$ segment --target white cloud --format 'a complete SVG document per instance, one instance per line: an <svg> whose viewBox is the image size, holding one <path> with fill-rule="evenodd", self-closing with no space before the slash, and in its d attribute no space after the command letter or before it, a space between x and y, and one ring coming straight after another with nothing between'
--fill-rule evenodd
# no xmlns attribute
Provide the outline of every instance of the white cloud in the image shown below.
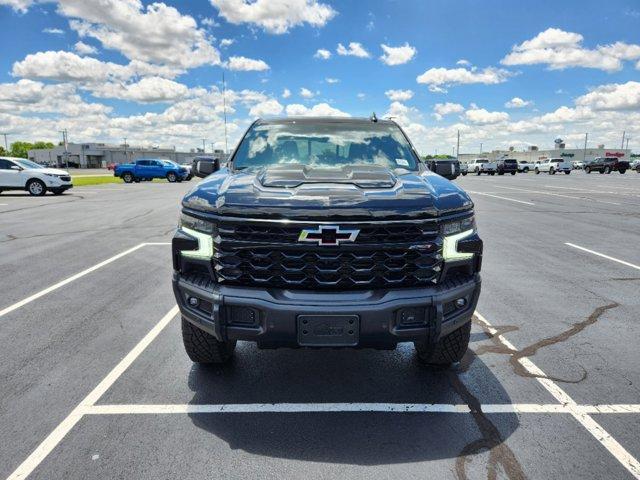
<svg viewBox="0 0 640 480"><path fill-rule="evenodd" d="M306 88L302 87L300 90L299 95L304 98L309 99L314 97L315 95L315 93L310 90Z"/></svg>
<svg viewBox="0 0 640 480"><path fill-rule="evenodd" d="M385 91L385 95L392 101L397 101L401 102L410 100L414 95L414 91L410 90L391 89L389 90Z"/></svg>
<svg viewBox="0 0 640 480"><path fill-rule="evenodd" d="M338 44L336 51L338 55L345 56L353 56L361 58L369 58L370 56L369 52L363 47L361 43L357 42L350 42L348 48L347 48L341 43Z"/></svg>
<svg viewBox="0 0 640 480"><path fill-rule="evenodd" d="M220 44L219 44L221 48L225 48L235 43L235 39L223 38L220 42Z"/></svg>
<svg viewBox="0 0 640 480"><path fill-rule="evenodd" d="M314 55L315 58L317 58L325 60L329 59L332 55L330 51L325 49L318 49Z"/></svg>
<svg viewBox="0 0 640 480"><path fill-rule="evenodd" d="M484 109L479 108L472 104L472 108L466 111L464 115L467 120L475 124L481 125L488 124L494 124L509 121L509 115L505 112L491 112Z"/></svg>
<svg viewBox="0 0 640 480"><path fill-rule="evenodd" d="M284 88L283 92L281 96L285 99L290 97L291 96L291 92L288 88Z"/></svg>
<svg viewBox="0 0 640 480"><path fill-rule="evenodd" d="M589 107L595 110L640 110L640 83L635 81L630 81L623 84L610 84L599 86L588 93L579 97L575 101L576 105Z"/></svg>
<svg viewBox="0 0 640 480"><path fill-rule="evenodd" d="M219 15L232 24L248 23L257 26L270 33L277 34L285 34L292 28L306 23L315 27L322 27L338 13L331 6L314 0L210 0L211 4L219 10Z"/></svg>
<svg viewBox="0 0 640 480"><path fill-rule="evenodd" d="M159 77L146 77L137 82L128 84L120 83L107 83L94 86L91 90L93 95L97 97L110 98L114 98L133 101L140 103L173 102L186 96L189 90L185 85L174 81Z"/></svg>
<svg viewBox="0 0 640 480"><path fill-rule="evenodd" d="M581 107L573 108L562 106L554 111L534 118L535 121L545 124L566 123L573 123L593 119L595 115L593 113L589 108Z"/></svg>
<svg viewBox="0 0 640 480"><path fill-rule="evenodd" d="M361 92L358 92L360 93L356 93L358 94L356 95L359 100L364 100L366 98L366 94Z"/></svg>
<svg viewBox="0 0 640 480"><path fill-rule="evenodd" d="M96 48L81 41L78 41L74 46L75 51L82 55L86 55L98 53Z"/></svg>
<svg viewBox="0 0 640 480"><path fill-rule="evenodd" d="M288 116L326 116L349 117L349 114L333 107L326 103L315 104L312 109L300 104L291 104L286 106L286 112Z"/></svg>
<svg viewBox="0 0 640 480"><path fill-rule="evenodd" d="M241 56L232 56L227 63L227 67L231 70L238 71L264 71L269 69L269 65L262 60L257 59L253 59Z"/></svg>
<svg viewBox="0 0 640 480"><path fill-rule="evenodd" d="M99 40L104 48L116 50L129 59L182 68L190 68L208 64L213 65L220 64L219 52L212 46L206 32L198 27L196 22L190 15L183 15L175 8L162 3L153 3L145 7L140 0L59 0L58 11L61 15L71 18L70 25L81 37L90 37Z"/></svg>
<svg viewBox="0 0 640 480"><path fill-rule="evenodd" d="M472 64L468 61L469 60L464 59L461 59L457 61L456 64L462 66L468 66Z"/></svg>
<svg viewBox="0 0 640 480"><path fill-rule="evenodd" d="M433 115L437 120L441 120L445 116L454 113L459 113L464 111L464 107L460 104L448 102L444 103L438 103L434 105L433 111L434 111Z"/></svg>
<svg viewBox="0 0 640 480"><path fill-rule="evenodd" d="M417 77L416 81L421 84L427 84L430 91L439 92L446 91L445 87L461 84L496 84L504 82L513 74L507 70L489 67L480 70L461 68L450 69L442 68L432 68Z"/></svg>
<svg viewBox="0 0 640 480"><path fill-rule="evenodd" d="M250 117L255 118L259 117L272 116L278 115L282 113L284 107L275 99L270 99L263 102L257 104L252 107L249 112Z"/></svg>
<svg viewBox="0 0 640 480"><path fill-rule="evenodd" d="M505 107L508 108L523 108L531 105L534 103L531 101L523 100L522 98L518 97L513 97L512 99L505 103Z"/></svg>
<svg viewBox="0 0 640 480"><path fill-rule="evenodd" d="M594 49L585 48L582 44L584 37L578 33L568 32L555 28L549 28L533 38L513 47L511 52L500 62L505 65L526 65L543 64L552 70L558 70L573 67L593 68L611 72L622 69L624 60L640 60L640 45L630 44L619 42L609 45L599 45Z"/></svg>
<svg viewBox="0 0 640 480"><path fill-rule="evenodd" d="M41 31L44 33L45 33L57 35L62 35L65 33L62 29L56 28L46 28Z"/></svg>
<svg viewBox="0 0 640 480"><path fill-rule="evenodd" d="M340 82L340 80L336 78L326 77L328 78L325 78L326 83L331 84L335 84Z"/></svg>
<svg viewBox="0 0 640 480"><path fill-rule="evenodd" d="M11 7L15 11L19 13L26 13L30 6L35 3L35 0L0 0L0 5L5 5Z"/></svg>
<svg viewBox="0 0 640 480"><path fill-rule="evenodd" d="M410 61L416 55L417 51L414 47L405 42L404 45L397 47L391 47L381 43L381 47L385 53L380 58L381 61L386 64L392 66L404 64Z"/></svg>

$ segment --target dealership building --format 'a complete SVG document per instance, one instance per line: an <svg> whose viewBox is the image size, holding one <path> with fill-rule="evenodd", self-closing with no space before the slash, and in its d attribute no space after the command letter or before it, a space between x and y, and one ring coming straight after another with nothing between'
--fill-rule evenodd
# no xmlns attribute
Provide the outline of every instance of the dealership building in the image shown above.
<svg viewBox="0 0 640 480"><path fill-rule="evenodd" d="M606 157L630 160L631 150L618 148L607 148L603 145L600 145L596 148L589 148L567 149L563 141L559 139L555 141L555 147L551 149L541 150L536 146L530 146L526 151L517 151L512 148L508 150L494 150L490 152L460 154L458 158L462 163L469 163L478 158L484 158L493 161L505 158L516 159L518 162L525 161L534 163L549 158L564 158L570 161L589 161L599 157Z"/></svg>
<svg viewBox="0 0 640 480"><path fill-rule="evenodd" d="M189 152L181 152L173 148L150 148L125 145L112 145L101 143L69 143L66 148L62 145L49 149L28 150L28 158L40 164L59 165L67 165L82 168L103 168L112 163L116 164L132 162L140 158L152 158L173 160L178 163L190 162L195 156L203 154L201 149L193 149ZM216 150L212 153L205 154L218 156L222 159L226 158L222 150Z"/></svg>

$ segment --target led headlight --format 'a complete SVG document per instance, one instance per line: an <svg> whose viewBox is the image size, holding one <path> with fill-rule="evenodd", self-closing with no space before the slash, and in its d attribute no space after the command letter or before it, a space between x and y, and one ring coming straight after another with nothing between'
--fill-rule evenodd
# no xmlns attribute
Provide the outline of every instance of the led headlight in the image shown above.
<svg viewBox="0 0 640 480"><path fill-rule="evenodd" d="M185 233L197 239L198 243L198 249L194 250L185 250L181 251L181 255L185 257L202 260L209 260L213 257L214 249L213 242L214 224L182 213L180 219L180 229Z"/></svg>
<svg viewBox="0 0 640 480"><path fill-rule="evenodd" d="M445 223L441 225L441 232L444 236L443 243L443 257L445 261L454 261L467 260L472 258L474 254L472 253L458 251L458 242L463 239L475 234L476 228L475 219L473 215L465 218Z"/></svg>

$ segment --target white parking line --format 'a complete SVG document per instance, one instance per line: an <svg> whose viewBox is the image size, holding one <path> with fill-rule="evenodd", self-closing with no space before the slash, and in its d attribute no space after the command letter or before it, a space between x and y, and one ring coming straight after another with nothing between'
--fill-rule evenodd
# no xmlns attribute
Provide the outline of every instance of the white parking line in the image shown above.
<svg viewBox="0 0 640 480"><path fill-rule="evenodd" d="M544 372L539 368L527 357L522 357L517 360L528 372L535 376L536 380L561 404L566 406L572 416L637 479L640 479L640 462L634 457L600 425L587 413L581 410L579 405L557 384L553 381L547 378ZM476 311L475 313L476 317L498 341L511 350L517 351L516 347L501 334L480 314Z"/></svg>
<svg viewBox="0 0 640 480"><path fill-rule="evenodd" d="M487 193L468 190L466 190L468 193L481 195L495 198L509 201L527 205L534 206L535 204L531 202L524 201L510 198L492 194Z"/></svg>
<svg viewBox="0 0 640 480"><path fill-rule="evenodd" d="M84 409L83 413L87 415L168 414L202 414L225 413L307 413L360 412L413 413L471 413L470 407L465 404L434 404L370 403L273 403L271 404L135 404L93 405ZM539 413L548 414L561 413L568 414L572 413L571 407L561 404L484 404L480 406L483 413ZM578 405L572 408L583 413L607 414L634 413L640 413L640 404L615 404L611 405Z"/></svg>
<svg viewBox="0 0 640 480"><path fill-rule="evenodd" d="M573 196L551 192L518 188L495 185L498 188L531 193L558 197L574 199L590 201L600 203L615 205L622 205L621 203L599 200L581 196Z"/></svg>
<svg viewBox="0 0 640 480"><path fill-rule="evenodd" d="M30 475L33 471L63 439L82 417L86 408L94 405L109 388L148 346L176 315L179 307L174 306L143 338L110 372L71 412L45 439L10 476L7 480L23 479Z"/></svg>
<svg viewBox="0 0 640 480"><path fill-rule="evenodd" d="M634 264L617 258L606 255L602 253L591 250L584 247L567 242L565 242L565 245L581 250L600 257L607 259L638 270L640 270L640 266Z"/></svg>
<svg viewBox="0 0 640 480"><path fill-rule="evenodd" d="M168 245L171 243L142 243L135 246L82 271L67 278L28 297L1 310L0 311L0 318L7 314L16 310L27 304L44 296L78 279L103 267L139 249L148 245Z"/></svg>

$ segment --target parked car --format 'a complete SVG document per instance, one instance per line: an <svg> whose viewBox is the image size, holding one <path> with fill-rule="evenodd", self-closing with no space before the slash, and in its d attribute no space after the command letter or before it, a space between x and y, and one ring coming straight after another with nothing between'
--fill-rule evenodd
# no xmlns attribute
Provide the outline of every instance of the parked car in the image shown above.
<svg viewBox="0 0 640 480"><path fill-rule="evenodd" d="M308 117L256 121L247 130L226 167L211 173L182 199L180 225L172 239L173 289L182 317L182 339L187 354L195 363L222 364L231 360L238 340L256 342L260 348L296 347L363 348L395 349L399 342L413 342L421 363L447 365L460 361L468 348L472 316L479 297L482 242L476 231L472 199L458 186L427 169L401 128L393 120Z"/></svg>
<svg viewBox="0 0 640 480"><path fill-rule="evenodd" d="M170 160L158 159L140 159L131 164L119 164L114 169L114 176L122 178L125 183L138 182L142 180L151 180L155 178L165 178L170 182L180 182L186 179L188 172L185 168Z"/></svg>
<svg viewBox="0 0 640 480"><path fill-rule="evenodd" d="M509 173L514 176L518 170L518 162L514 159L501 159L496 162L496 170L499 175L504 175L505 173Z"/></svg>
<svg viewBox="0 0 640 480"><path fill-rule="evenodd" d="M522 160L518 162L518 172L523 173L528 173L529 171L533 171L535 168L535 164L531 162L523 160Z"/></svg>
<svg viewBox="0 0 640 480"><path fill-rule="evenodd" d="M574 170L582 170L584 167L584 162L582 161L573 161L572 164Z"/></svg>
<svg viewBox="0 0 640 480"><path fill-rule="evenodd" d="M593 171L596 171L600 173L609 174L613 171L617 171L623 175L630 167L629 162L625 160L621 160L615 157L598 157L588 163L584 168L585 173L589 174Z"/></svg>
<svg viewBox="0 0 640 480"><path fill-rule="evenodd" d="M483 173L493 175L496 173L497 166L495 162L489 162L489 160L485 158L474 159L468 166L469 170L477 175L481 175Z"/></svg>
<svg viewBox="0 0 640 480"><path fill-rule="evenodd" d="M73 187L72 181L71 177L67 171L58 169L44 167L32 161L22 158L0 157L0 192L7 190L24 190L28 191L30 195L37 196L43 195L50 190L53 194L58 195Z"/></svg>
<svg viewBox="0 0 640 480"><path fill-rule="evenodd" d="M535 169L535 173L538 174L542 172L546 172L551 175L553 175L558 172L563 172L566 174L570 174L572 170L572 166L571 162L567 161L563 158L549 158L536 163Z"/></svg>
<svg viewBox="0 0 640 480"><path fill-rule="evenodd" d="M180 165L184 168L188 170L187 171L188 173L186 178L184 179L187 181L191 180L193 178L192 167L192 163L190 162L184 162Z"/></svg>
<svg viewBox="0 0 640 480"><path fill-rule="evenodd" d="M436 158L425 160L427 167L432 171L450 180L452 180L458 177L460 173L460 163L457 159L453 158L445 159L447 158Z"/></svg>
<svg viewBox="0 0 640 480"><path fill-rule="evenodd" d="M633 160L630 164L630 168L633 170L636 170L639 174L640 172L640 159L635 159L637 160Z"/></svg>
<svg viewBox="0 0 640 480"><path fill-rule="evenodd" d="M466 176L468 172L468 164L466 163L460 163L460 173L462 176Z"/></svg>

